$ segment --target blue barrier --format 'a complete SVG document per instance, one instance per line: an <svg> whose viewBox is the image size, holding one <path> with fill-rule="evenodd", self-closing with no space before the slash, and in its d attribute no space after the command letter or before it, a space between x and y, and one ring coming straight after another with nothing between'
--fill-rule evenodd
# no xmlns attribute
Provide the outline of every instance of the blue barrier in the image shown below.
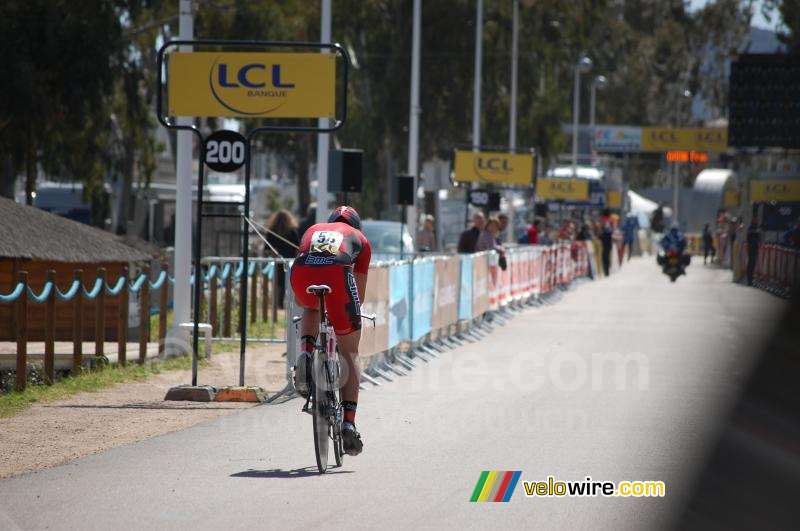
<svg viewBox="0 0 800 531"><path fill-rule="evenodd" d="M460 288L458 308L458 320L468 320L472 319L473 279L473 257L470 255L460 255Z"/></svg>
<svg viewBox="0 0 800 531"><path fill-rule="evenodd" d="M389 347L395 346L401 342L409 340L411 335L410 330L410 312L409 295L411 266L408 264L398 264L389 268L389 291L390 295L389 306L390 319L389 320Z"/></svg>
<svg viewBox="0 0 800 531"><path fill-rule="evenodd" d="M81 283L76 279L73 282L69 288L66 293L62 293L56 285L56 296L59 300L66 301L70 300L76 295L78 291L81 287Z"/></svg>
<svg viewBox="0 0 800 531"><path fill-rule="evenodd" d="M433 298L435 266L433 260L426 260L413 263L411 269L413 289L411 300L411 305L413 309L413 317L411 339L416 341L426 334L430 333L432 329L433 307Z"/></svg>
<svg viewBox="0 0 800 531"><path fill-rule="evenodd" d="M42 291L38 296L33 292L29 286L28 293L30 298L36 302L39 303L46 301L49 297L54 285L53 281L47 281L44 286Z"/></svg>
<svg viewBox="0 0 800 531"><path fill-rule="evenodd" d="M126 286L126 278L122 275L117 281L116 286L112 287L106 284L106 292L110 295L115 296L121 293L122 289Z"/></svg>
<svg viewBox="0 0 800 531"><path fill-rule="evenodd" d="M19 282L11 293L7 295L0 294L0 302L12 302L16 300L23 292L25 285L21 282Z"/></svg>

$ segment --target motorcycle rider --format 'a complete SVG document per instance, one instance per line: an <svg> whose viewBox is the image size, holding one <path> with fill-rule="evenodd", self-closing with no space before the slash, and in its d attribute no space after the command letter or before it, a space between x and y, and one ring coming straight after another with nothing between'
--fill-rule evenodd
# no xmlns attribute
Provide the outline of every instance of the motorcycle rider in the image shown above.
<svg viewBox="0 0 800 531"><path fill-rule="evenodd" d="M680 231L678 225L673 225L665 236L661 239L661 245L665 253L671 250L676 250L682 257L685 252L687 245L687 240Z"/></svg>
<svg viewBox="0 0 800 531"><path fill-rule="evenodd" d="M661 239L661 245L664 253L660 253L658 257L658 263L665 269L667 266L666 255L671 251L676 251L680 258L680 273L686 275L686 267L689 263L690 258L686 251L688 243L686 239L679 229L677 225L673 225L665 236Z"/></svg>

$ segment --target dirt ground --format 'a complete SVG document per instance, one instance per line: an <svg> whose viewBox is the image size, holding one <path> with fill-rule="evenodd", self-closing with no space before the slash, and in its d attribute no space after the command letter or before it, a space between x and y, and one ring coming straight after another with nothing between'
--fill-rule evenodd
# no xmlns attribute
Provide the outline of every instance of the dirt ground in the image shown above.
<svg viewBox="0 0 800 531"><path fill-rule="evenodd" d="M164 397L170 386L191 383L191 372L179 370L155 374L146 380L120 384L94 392L77 394L65 400L36 404L11 418L0 419L0 479L58 465L74 459L188 427L198 423L254 406L248 403L210 403L163 401ZM284 388L286 361L282 354L285 350L285 344L248 346L245 381L246 385L261 386L271 395ZM215 354L208 365L199 369L198 383L221 387L238 384L239 352Z"/></svg>

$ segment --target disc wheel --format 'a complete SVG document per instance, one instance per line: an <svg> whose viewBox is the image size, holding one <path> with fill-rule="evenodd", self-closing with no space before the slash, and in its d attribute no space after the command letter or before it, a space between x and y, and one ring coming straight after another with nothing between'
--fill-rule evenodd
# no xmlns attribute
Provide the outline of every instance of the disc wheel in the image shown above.
<svg viewBox="0 0 800 531"><path fill-rule="evenodd" d="M324 364L320 355L316 355L314 359L313 368L313 398L314 402L313 413L313 421L314 443L317 465L320 474L324 474L328 466L328 455L331 427L328 418L324 413L328 406L328 397L323 385L317 385L325 381L325 373Z"/></svg>

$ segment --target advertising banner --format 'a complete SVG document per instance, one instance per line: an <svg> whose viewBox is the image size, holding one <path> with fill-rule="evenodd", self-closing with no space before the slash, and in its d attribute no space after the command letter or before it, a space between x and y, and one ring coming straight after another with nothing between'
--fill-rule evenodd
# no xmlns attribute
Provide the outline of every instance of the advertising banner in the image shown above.
<svg viewBox="0 0 800 531"><path fill-rule="evenodd" d="M389 291L390 295L389 300L389 347L395 346L402 341L410 340L411 334L410 324L411 318L411 310L409 302L411 264L400 264L389 266Z"/></svg>
<svg viewBox="0 0 800 531"><path fill-rule="evenodd" d="M472 182L513 185L531 186L534 172L534 154L515 154L499 152L485 152L465 151L457 150L455 156L455 180L459 182Z"/></svg>
<svg viewBox="0 0 800 531"><path fill-rule="evenodd" d="M376 314L375 328L367 319L362 321L362 334L359 349L363 356L383 351L388 348L389 309L389 281L388 266L370 266L365 298L362 306L362 312L366 314Z"/></svg>
<svg viewBox="0 0 800 531"><path fill-rule="evenodd" d="M595 149L599 152L637 152L641 150L642 133L642 129L638 127L606 126L597 126L595 129Z"/></svg>
<svg viewBox="0 0 800 531"><path fill-rule="evenodd" d="M413 294L412 299L413 315L411 339L415 341L419 339L426 334L431 333L433 314L433 299L435 268L433 259L422 259L414 262L412 266L413 284Z"/></svg>
<svg viewBox="0 0 800 531"><path fill-rule="evenodd" d="M488 254L482 253L477 255L472 255L472 277L473 281L472 290L472 318L476 317L488 311L489 307L489 258Z"/></svg>
<svg viewBox="0 0 800 531"><path fill-rule="evenodd" d="M435 330L456 323L458 316L458 290L460 286L460 256L451 256L436 259L435 265L434 288L434 311L432 328Z"/></svg>
<svg viewBox="0 0 800 531"><path fill-rule="evenodd" d="M771 201L780 202L795 202L800 201L800 180L752 180L750 184L751 185L750 194L752 202L767 202Z"/></svg>
<svg viewBox="0 0 800 531"><path fill-rule="evenodd" d="M728 145L728 128L668 128L646 127L642 129L641 151L646 152L686 151L709 152L721 152L726 150Z"/></svg>
<svg viewBox="0 0 800 531"><path fill-rule="evenodd" d="M333 118L335 114L336 82L336 56L332 54L310 53L184 52L175 52L168 55L168 98L169 114L173 116L202 116L256 118L261 117L290 118Z"/></svg>
<svg viewBox="0 0 800 531"><path fill-rule="evenodd" d="M537 180L536 194L540 199L547 200L558 200L582 202L588 201L589 197L589 184L587 180L579 179L547 178L541 178Z"/></svg>
<svg viewBox="0 0 800 531"><path fill-rule="evenodd" d="M472 312L473 294L473 255L466 255L460 255L460 288L458 310L458 320L470 320L473 316Z"/></svg>

